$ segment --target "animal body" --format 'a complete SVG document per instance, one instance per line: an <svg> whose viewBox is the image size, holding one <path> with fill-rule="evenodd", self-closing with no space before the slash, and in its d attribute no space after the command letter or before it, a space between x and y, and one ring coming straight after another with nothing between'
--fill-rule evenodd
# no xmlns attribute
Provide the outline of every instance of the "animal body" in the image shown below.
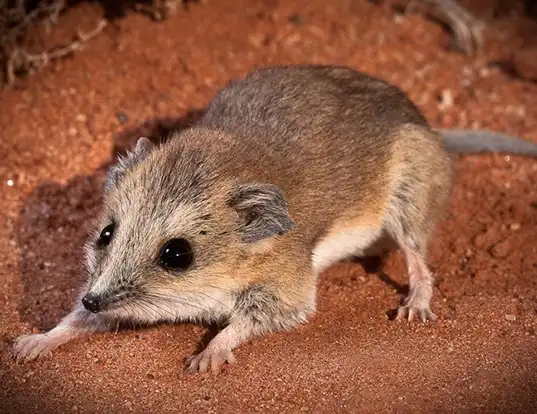
<svg viewBox="0 0 537 414"><path fill-rule="evenodd" d="M383 257L397 247L405 254L410 291L398 312L398 319L436 320L431 305L433 278L427 264L427 252L434 226L445 209L455 176L451 152L509 151L516 154L537 155L537 145L491 132L434 131L416 107L399 88L346 67L304 65L259 69L229 84L218 93L199 122L158 146L141 137L132 151L110 170L105 188L103 212L86 246L86 269L88 277L72 312L49 332L17 338L13 350L18 359L31 359L50 352L59 345L88 333L114 329L121 322L145 324L187 321L217 323L223 327L202 352L188 359L188 371L217 371L224 362L234 363L233 349L255 336L288 329L306 321L316 308L316 283L318 274L333 264L350 257Z"/></svg>

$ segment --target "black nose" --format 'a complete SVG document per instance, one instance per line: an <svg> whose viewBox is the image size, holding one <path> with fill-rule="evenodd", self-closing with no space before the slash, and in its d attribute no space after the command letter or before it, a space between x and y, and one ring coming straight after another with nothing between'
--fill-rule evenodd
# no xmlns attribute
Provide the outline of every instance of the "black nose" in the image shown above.
<svg viewBox="0 0 537 414"><path fill-rule="evenodd" d="M85 308L89 311L93 313L98 313L100 310L100 304L99 299L96 295L88 294L82 298L82 303Z"/></svg>

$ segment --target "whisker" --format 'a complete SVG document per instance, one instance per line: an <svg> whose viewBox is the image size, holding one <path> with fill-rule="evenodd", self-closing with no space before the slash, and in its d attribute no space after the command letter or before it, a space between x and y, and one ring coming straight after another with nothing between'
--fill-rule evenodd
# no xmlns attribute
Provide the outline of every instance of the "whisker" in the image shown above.
<svg viewBox="0 0 537 414"><path fill-rule="evenodd" d="M183 292L193 297L182 297L166 293L142 292L133 299L123 301L117 314L119 320L116 324L116 335L119 330L120 322L125 322L134 329L141 324L149 323L153 319L168 318L175 322L179 320L197 320L203 319L220 320L226 316L226 315L214 308L215 303L231 313L234 307L205 292L197 292L188 290ZM200 312L200 314L194 314L191 319L185 314L183 319L180 314L173 308L178 306L193 308ZM209 284L208 287L217 291L227 294L231 293L231 290Z"/></svg>
<svg viewBox="0 0 537 414"><path fill-rule="evenodd" d="M160 305L160 302L168 302L172 304L174 303L185 306L189 306L204 312L209 312L213 311L209 308L201 305L191 300L188 300L184 298L180 298L171 296L157 295L152 294L145 296L149 299L152 299L151 303Z"/></svg>
<svg viewBox="0 0 537 414"><path fill-rule="evenodd" d="M176 303L182 304L194 307L205 312L214 313L214 310L205 304L199 302L190 298L182 298L174 296L169 295L157 294L150 294L149 296L155 299ZM231 310L230 306L214 298L207 294L198 292L193 292L187 291L184 293L189 293L198 294L209 297L214 302L218 303L227 308Z"/></svg>
<svg viewBox="0 0 537 414"><path fill-rule="evenodd" d="M178 319L178 315L174 312L164 306L162 302L167 302L171 304L178 304L184 306L188 306L193 307L201 311L206 312L210 312L212 311L208 308L200 306L194 302L186 300L182 298L160 296L152 294L147 294L142 297L139 300L140 303L144 303L164 312L164 314L169 314L176 320Z"/></svg>
<svg viewBox="0 0 537 414"><path fill-rule="evenodd" d="M225 308L229 311L232 311L233 307L226 303L225 303L209 294L203 292L197 291L186 290L182 292L184 293L204 296L208 298L212 301L219 304ZM210 284L205 285L208 287L224 293L225 294L231 294L234 290L224 288ZM166 295L166 299L173 299L178 297ZM159 293L158 295L163 295ZM164 296L161 297L164 298Z"/></svg>

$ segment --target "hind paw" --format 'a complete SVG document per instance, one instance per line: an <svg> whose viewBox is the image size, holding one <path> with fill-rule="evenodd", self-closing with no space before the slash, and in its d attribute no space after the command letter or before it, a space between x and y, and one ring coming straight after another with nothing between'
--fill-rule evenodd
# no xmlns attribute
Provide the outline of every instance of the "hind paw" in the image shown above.
<svg viewBox="0 0 537 414"><path fill-rule="evenodd" d="M429 321L433 322L437 320L437 316L433 313L429 307L417 306L410 303L400 307L398 310L396 319L399 320L407 319L409 321L413 320L414 316L417 316L421 322L425 323Z"/></svg>

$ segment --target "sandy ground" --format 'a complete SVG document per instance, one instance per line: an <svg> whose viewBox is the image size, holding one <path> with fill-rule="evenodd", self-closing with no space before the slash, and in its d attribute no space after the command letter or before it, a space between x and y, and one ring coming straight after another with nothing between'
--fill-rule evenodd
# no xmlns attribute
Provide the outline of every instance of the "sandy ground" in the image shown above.
<svg viewBox="0 0 537 414"><path fill-rule="evenodd" d="M514 13L488 21L485 51L469 58L449 50L449 33L420 15L396 16L390 8L362 0L334 1L225 0L190 6L158 24L136 13L116 21L80 52L21 82L18 87L0 93L1 152L0 177L0 411L6 413L93 412L200 412L522 413L537 412L537 339L537 161L497 155L467 156L459 161L449 217L441 223L431 249L431 265L437 277L433 307L440 319L433 325L394 323L387 317L398 304L407 282L400 253L390 257L384 277L366 273L359 264L341 263L321 276L318 313L310 322L292 331L256 339L235 351L239 363L217 375L184 375L181 367L203 336L204 328L191 325L163 326L144 330L98 335L62 346L48 359L17 366L8 353L13 339L21 333L51 328L71 307L80 282L81 247L90 221L98 213L105 168L116 152L141 134L159 135L205 105L219 87L252 68L271 64L308 62L343 64L380 76L406 90L435 127L488 127L537 141L537 84L514 77L509 64L512 54L537 45L537 23ZM98 5L83 4L68 11L50 41L74 32L75 27L88 31L103 12ZM484 1L474 1L472 10L486 18Z"/></svg>

